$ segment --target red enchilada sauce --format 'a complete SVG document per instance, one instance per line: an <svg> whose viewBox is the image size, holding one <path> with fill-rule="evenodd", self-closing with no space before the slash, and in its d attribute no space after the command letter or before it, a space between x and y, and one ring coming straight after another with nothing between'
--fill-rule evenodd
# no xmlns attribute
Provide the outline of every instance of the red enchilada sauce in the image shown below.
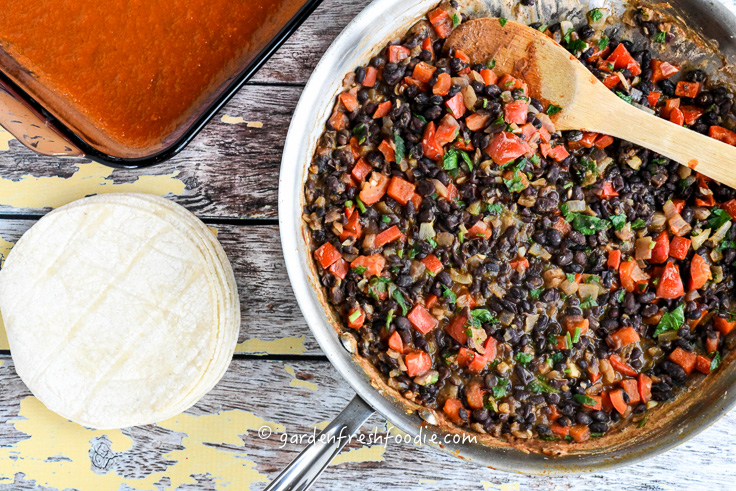
<svg viewBox="0 0 736 491"><path fill-rule="evenodd" d="M0 47L58 99L56 105L69 106L116 144L140 149L157 145L191 114L202 101L253 57L304 4L305 0L152 0L42 0L30 1L9 0L0 11ZM65 112L53 104L48 108L55 112Z"/></svg>

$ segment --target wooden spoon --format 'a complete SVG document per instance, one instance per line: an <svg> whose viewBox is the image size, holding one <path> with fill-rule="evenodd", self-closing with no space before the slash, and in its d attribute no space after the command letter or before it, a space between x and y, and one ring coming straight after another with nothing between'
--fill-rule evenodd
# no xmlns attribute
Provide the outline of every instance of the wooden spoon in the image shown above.
<svg viewBox="0 0 736 491"><path fill-rule="evenodd" d="M483 18L466 22L453 31L446 41L445 49L455 48L468 55L473 62L483 63L494 59L496 73L509 73L526 81L531 95L545 104L553 104L563 109L550 117L558 130L581 130L611 135L652 150L718 181L731 187L736 187L736 147L695 132L645 112L626 102L606 87L571 54L555 41L533 28L511 21L502 25L498 18Z"/></svg>

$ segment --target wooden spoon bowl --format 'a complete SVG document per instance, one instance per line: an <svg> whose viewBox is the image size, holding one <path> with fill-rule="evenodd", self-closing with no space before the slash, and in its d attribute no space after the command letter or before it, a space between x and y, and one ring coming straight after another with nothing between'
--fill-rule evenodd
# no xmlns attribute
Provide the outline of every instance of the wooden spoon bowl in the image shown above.
<svg viewBox="0 0 736 491"><path fill-rule="evenodd" d="M730 145L682 127L641 110L630 104L603 85L577 58L552 39L535 29L512 21L501 22L498 18L483 18L465 22L452 32L445 44L445 49L462 50L473 62L484 63L494 60L496 73L508 73L527 82L531 96L537 98L544 104L553 104L563 109L550 117L558 130L580 130L608 134L647 148L689 167L730 187L736 187L736 148Z"/></svg>

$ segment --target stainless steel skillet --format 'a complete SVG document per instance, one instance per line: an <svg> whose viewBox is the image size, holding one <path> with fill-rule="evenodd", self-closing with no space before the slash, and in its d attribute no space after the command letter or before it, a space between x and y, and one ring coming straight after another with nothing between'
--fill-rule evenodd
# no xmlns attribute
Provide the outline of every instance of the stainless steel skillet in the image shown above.
<svg viewBox="0 0 736 491"><path fill-rule="evenodd" d="M413 437L421 431L427 439L436 434L438 448L476 464L510 472L548 475L599 471L631 464L668 450L708 427L736 404L736 392L730 390L736 382L736 364L729 358L716 376L697 382L673 404L665 405L652 413L646 426L640 429L628 428L616 434L599 439L586 446L547 445L547 453L536 451L528 452L491 438L481 439L476 443L454 443L443 438L458 431L442 425L442 415L414 409L383 384L377 374L365 369L347 337L341 336L339 320L334 319L319 289L319 280L312 265L306 233L302 225L303 186L316 144L342 85L343 76L363 64L389 40L397 38L437 4L438 0L375 0L353 20L333 43L315 69L296 108L284 148L279 187L279 216L281 240L290 281L302 312L321 347L340 374L350 383L357 395L349 405L324 431L325 438L306 449L267 489L306 489L343 446L375 410L400 429ZM713 66L714 53L719 53L729 63L736 62L736 43L731 36L736 30L736 15L724 5L706 0L671 0L669 5L656 7L672 16L673 22L686 30L691 41L677 43L671 58ZM565 19L580 20L591 8L606 7L619 17L633 3L565 0L542 0L533 8L521 8L511 0L483 0L464 4L461 10L472 14L502 16L528 22L540 21L548 24ZM733 80L725 71L722 77ZM708 44L714 39L719 45Z"/></svg>

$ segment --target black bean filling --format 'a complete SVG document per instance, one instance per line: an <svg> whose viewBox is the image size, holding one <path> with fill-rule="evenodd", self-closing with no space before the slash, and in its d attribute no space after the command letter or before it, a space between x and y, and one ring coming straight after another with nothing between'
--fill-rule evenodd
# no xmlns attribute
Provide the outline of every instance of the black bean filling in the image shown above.
<svg viewBox="0 0 736 491"><path fill-rule="evenodd" d="M734 190L699 176L696 172L631 143L573 131L554 133L548 118L557 108L544 106L513 83L485 83L490 60L465 60L460 53L443 53L443 19L458 24L462 19L450 5L429 14L431 24L416 25L397 46L388 46L347 80L348 103L339 101L317 148L305 187L304 217L315 249L329 243L343 259L328 268L317 267L328 300L356 337L360 355L371 361L393 387L411 401L444 412L456 424L478 432L504 437L583 440L604 434L619 424L644 425L648 409L671 399L695 373L712 371L736 344L731 311L736 227L730 227ZM570 50L599 78L621 77L612 89L625 99L673 120L670 100L677 99L690 129L707 134L734 127L733 96L726 87L710 85L701 70L684 71L659 80L661 66L649 46L636 46L597 30L599 11L590 11L591 23L563 33L561 24L539 27ZM502 166L489 153L493 139L506 132L522 137L527 131L536 133L525 156L517 156ZM391 191L369 206L361 201L362 192L377 174L413 185L399 201ZM429 124L439 131L449 114L457 124L456 133L437 158L426 138ZM641 10L635 18L654 43L672 40ZM410 318L417 305L438 322L426 331ZM516 102L526 103L524 119L511 124L505 110ZM634 63L621 68L610 56L621 43ZM700 84L694 97L679 95L678 80ZM433 68L430 79L424 82L413 79L419 62ZM382 232L399 229L400 237L375 245ZM466 106L463 116L450 103L460 93ZM376 275L369 270L377 255L386 262ZM436 90L443 76L451 79L448 91ZM381 117L373 118L387 101L391 108ZM545 129L551 129L547 150L543 149ZM666 239L669 249L662 258L660 243ZM710 277L700 283L695 268ZM432 257L439 262L439 271L430 269ZM366 176L354 170L365 165ZM460 329L450 326L460 317Z"/></svg>

